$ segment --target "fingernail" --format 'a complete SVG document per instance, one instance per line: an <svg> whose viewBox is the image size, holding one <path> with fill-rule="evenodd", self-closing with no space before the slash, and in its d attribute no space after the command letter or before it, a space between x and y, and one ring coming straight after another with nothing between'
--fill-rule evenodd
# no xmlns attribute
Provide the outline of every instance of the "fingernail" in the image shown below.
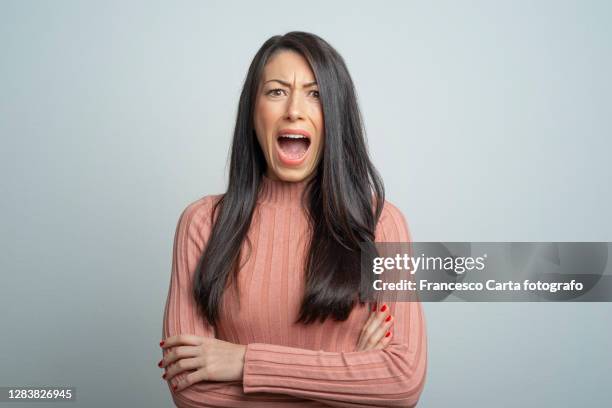
<svg viewBox="0 0 612 408"><path fill-rule="evenodd" d="M384 304L381 309L381 312L384 312L387 308L386 304L385 306Z"/></svg>
<svg viewBox="0 0 612 408"><path fill-rule="evenodd" d="M174 390L175 390L179 387L175 384L172 386Z"/></svg>
<svg viewBox="0 0 612 408"><path fill-rule="evenodd" d="M372 312L375 312L377 308L375 304L372 309Z"/></svg>
<svg viewBox="0 0 612 408"><path fill-rule="evenodd" d="M164 360L160 360L158 364L158 367L162 367L162 361Z"/></svg>
<svg viewBox="0 0 612 408"><path fill-rule="evenodd" d="M166 343L163 341L164 340L160 341L159 346L160 344L160 347L164 345Z"/></svg>
<svg viewBox="0 0 612 408"><path fill-rule="evenodd" d="M391 320L391 316L389 316L384 320L387 322Z"/></svg>
<svg viewBox="0 0 612 408"><path fill-rule="evenodd" d="M391 333L390 331L386 333L385 336L385 337L389 337Z"/></svg>
<svg viewBox="0 0 612 408"><path fill-rule="evenodd" d="M167 374L165 372L162 376L163 379L165 379Z"/></svg>

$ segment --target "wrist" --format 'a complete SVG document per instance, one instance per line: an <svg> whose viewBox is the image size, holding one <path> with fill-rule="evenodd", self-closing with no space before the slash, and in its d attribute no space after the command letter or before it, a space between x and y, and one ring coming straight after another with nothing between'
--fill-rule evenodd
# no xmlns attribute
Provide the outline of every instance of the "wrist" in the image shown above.
<svg viewBox="0 0 612 408"><path fill-rule="evenodd" d="M240 345L240 350L238 354L239 358L240 366L240 380L242 380L244 373L245 358L247 349L247 345Z"/></svg>

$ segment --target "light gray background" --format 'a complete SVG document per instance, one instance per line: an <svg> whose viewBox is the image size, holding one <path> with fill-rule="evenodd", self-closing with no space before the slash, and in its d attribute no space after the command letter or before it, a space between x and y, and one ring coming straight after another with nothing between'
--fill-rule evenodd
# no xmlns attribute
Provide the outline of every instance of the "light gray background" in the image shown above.
<svg viewBox="0 0 612 408"><path fill-rule="evenodd" d="M403 210L416 241L612 241L610 162L611 29L612 8L607 1L332 2L76 1L0 1L0 66L1 272L2 343L0 385L75 385L80 406L171 406L169 393L157 367L163 308L168 288L174 228L183 208L198 197L224 191L227 157L241 84L254 53L269 36L297 29L314 32L328 40L344 56L357 87L374 161L382 173L390 200ZM521 304L448 303L425 305L429 338L428 378L420 407L601 406L611 403L609 375L612 370L612 304Z"/></svg>

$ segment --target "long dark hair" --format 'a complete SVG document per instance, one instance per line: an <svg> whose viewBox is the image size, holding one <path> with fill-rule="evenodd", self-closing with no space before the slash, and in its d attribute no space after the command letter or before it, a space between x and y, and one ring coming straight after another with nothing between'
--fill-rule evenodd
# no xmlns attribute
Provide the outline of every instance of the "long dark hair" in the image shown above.
<svg viewBox="0 0 612 408"><path fill-rule="evenodd" d="M343 59L333 47L320 37L306 32L293 31L281 36L273 36L262 45L250 65L240 97L232 145L228 188L213 207L212 217L216 218L207 244L194 275L194 296L202 315L214 326L217 321L223 293L230 281L238 282L240 250L249 229L263 175L268 167L255 133L253 113L260 79L265 65L272 55L281 50L295 50L308 61L315 75L323 110L325 139L321 159L307 185L305 192L311 234L309 254L304 265L306 269L305 291L297 323L309 324L317 319L323 321L330 316L339 321L347 319L361 291L361 277L359 259L360 243L373 245L375 228L381 213L384 200L384 189L382 180L368 157L362 118L359 109L353 82Z"/></svg>

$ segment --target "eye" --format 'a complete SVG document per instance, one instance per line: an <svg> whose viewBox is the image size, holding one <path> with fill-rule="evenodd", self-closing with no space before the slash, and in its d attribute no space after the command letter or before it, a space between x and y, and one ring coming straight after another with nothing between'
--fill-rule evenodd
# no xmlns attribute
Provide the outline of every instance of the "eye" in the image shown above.
<svg viewBox="0 0 612 408"><path fill-rule="evenodd" d="M315 91L317 90L313 91L312 90L313 94L315 94L317 95L314 95L316 99L317 98L318 100L319 96L320 98L319 91Z"/></svg>
<svg viewBox="0 0 612 408"><path fill-rule="evenodd" d="M267 92L266 95L278 96L282 96L277 92L284 92L284 90L279 88L274 88L276 89L272 89Z"/></svg>

